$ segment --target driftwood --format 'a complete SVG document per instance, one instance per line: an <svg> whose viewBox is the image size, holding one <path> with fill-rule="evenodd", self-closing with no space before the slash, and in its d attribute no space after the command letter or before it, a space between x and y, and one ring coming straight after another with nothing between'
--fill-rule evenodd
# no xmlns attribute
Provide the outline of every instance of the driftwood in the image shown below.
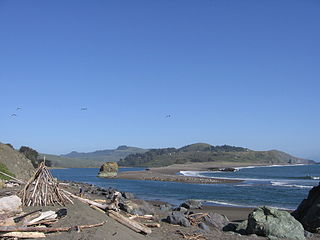
<svg viewBox="0 0 320 240"><path fill-rule="evenodd" d="M118 205L114 203L108 204L104 204L98 203L94 201L81 197L75 195L63 189L61 190L73 198L77 199L83 202L88 204L99 208L103 210L112 210L119 211Z"/></svg>
<svg viewBox="0 0 320 240"><path fill-rule="evenodd" d="M0 233L0 237L12 237L21 239L25 238L29 239L32 238L30 239L34 238L32 239L39 238L44 238L46 237L44 233L40 232L9 232L5 233Z"/></svg>
<svg viewBox="0 0 320 240"><path fill-rule="evenodd" d="M141 216L137 215L132 215L134 216L130 216L129 219L134 219L138 218L139 219L154 220L154 216L152 215L145 215Z"/></svg>
<svg viewBox="0 0 320 240"><path fill-rule="evenodd" d="M71 227L50 228L42 227L25 227L7 226L0 226L0 232L48 232L65 232L70 231L73 229L78 229L82 230L83 229L101 226L106 223L104 222L101 223L88 225L83 225Z"/></svg>
<svg viewBox="0 0 320 240"><path fill-rule="evenodd" d="M1 174L14 180L18 183L21 184L25 184L25 182L16 178L1 171L0 170L0 174Z"/></svg>
<svg viewBox="0 0 320 240"><path fill-rule="evenodd" d="M91 208L96 210L104 214L106 214L106 212L100 208L97 207L93 205L90 205Z"/></svg>
<svg viewBox="0 0 320 240"><path fill-rule="evenodd" d="M57 216L57 215L55 211L53 211L49 210L51 211L42 212L40 216L33 219L26 224L28 225L32 225L36 224L41 221L44 220L52 220L58 217Z"/></svg>
<svg viewBox="0 0 320 240"><path fill-rule="evenodd" d="M122 224L135 231L136 232L146 234L148 234L152 232L151 229L137 222L126 217L115 211L111 210L110 210L106 213L108 213L108 216L112 218Z"/></svg>
<svg viewBox="0 0 320 240"><path fill-rule="evenodd" d="M207 238L202 234L188 234L181 232L183 231L177 230L176 233L182 235L184 239L193 240L207 240Z"/></svg>
<svg viewBox="0 0 320 240"><path fill-rule="evenodd" d="M15 223L17 223L28 217L32 216L33 215L40 215L40 214L42 210L40 209L38 210L37 210L24 214L20 216L15 217L14 219Z"/></svg>
<svg viewBox="0 0 320 240"><path fill-rule="evenodd" d="M160 223L143 223L143 225L147 226L145 227L156 228L160 228L161 227Z"/></svg>
<svg viewBox="0 0 320 240"><path fill-rule="evenodd" d="M56 205L56 204L60 205L64 205L67 203L73 203L71 199L65 194L60 190L58 182L54 179L52 175L42 161L36 172L29 180L20 194L22 197L22 204L26 206L39 206Z"/></svg>

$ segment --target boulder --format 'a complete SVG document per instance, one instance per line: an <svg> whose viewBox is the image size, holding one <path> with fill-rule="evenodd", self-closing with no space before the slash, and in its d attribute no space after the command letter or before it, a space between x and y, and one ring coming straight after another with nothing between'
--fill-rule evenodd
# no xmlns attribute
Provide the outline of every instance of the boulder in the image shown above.
<svg viewBox="0 0 320 240"><path fill-rule="evenodd" d="M210 214L204 217L204 223L205 223L209 226L211 226L217 228L221 230L227 225L228 225L230 221L228 219L226 216L216 213L210 213Z"/></svg>
<svg viewBox="0 0 320 240"><path fill-rule="evenodd" d="M180 205L180 207L183 207L187 209L201 209L202 207L202 202L198 200L188 199L190 200L188 200Z"/></svg>
<svg viewBox="0 0 320 240"><path fill-rule="evenodd" d="M13 196L9 196L0 198L0 214L4 214L8 213L9 214L20 213L22 210L22 203L21 199L17 196L15 195L11 195Z"/></svg>
<svg viewBox="0 0 320 240"><path fill-rule="evenodd" d="M105 162L101 167L99 171L98 177L101 177L108 178L117 176L118 168L118 164L115 162Z"/></svg>
<svg viewBox="0 0 320 240"><path fill-rule="evenodd" d="M179 225L186 227L190 227L191 225L189 221L182 212L177 212L176 211L172 212L168 217L167 215L167 219L166 219L168 223L172 224Z"/></svg>
<svg viewBox="0 0 320 240"><path fill-rule="evenodd" d="M135 200L124 200L121 202L119 204L120 209L130 214L135 215L143 216L144 215L153 215L155 211L154 210L153 206L147 202L143 200L137 199L133 199Z"/></svg>
<svg viewBox="0 0 320 240"><path fill-rule="evenodd" d="M306 230L311 232L318 233L320 232L320 186L317 186L312 188L309 192L307 199L304 199L300 204L297 209L293 212L292 211L292 216L293 216L303 225Z"/></svg>
<svg viewBox="0 0 320 240"><path fill-rule="evenodd" d="M247 234L256 234L259 236L265 236L271 239L279 239L283 238L295 240L305 240L303 225L299 222L286 211L277 210L276 208L267 207L263 206L265 207L260 207L256 209L251 213L249 214L248 219L248 224L246 230Z"/></svg>

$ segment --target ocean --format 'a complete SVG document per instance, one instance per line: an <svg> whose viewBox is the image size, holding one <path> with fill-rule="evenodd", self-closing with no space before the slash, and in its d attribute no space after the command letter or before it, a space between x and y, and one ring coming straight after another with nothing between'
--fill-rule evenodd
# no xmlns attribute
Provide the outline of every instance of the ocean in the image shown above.
<svg viewBox="0 0 320 240"><path fill-rule="evenodd" d="M320 172L320 165L293 165L287 166L250 167L240 168L235 172L211 172L189 171L182 171L179 173L187 176L191 176L238 179L244 181L237 183L215 184L196 184L168 182L116 179L106 179L97 177L99 169L95 168L84 168L52 169L51 171L58 179L92 184L106 188L111 187L123 191L132 192L139 198L147 200L157 200L169 202L174 205L178 205L187 199L195 199L204 201L205 204L210 205L247 207L254 207L263 205L287 209L295 209L304 198L306 198L309 191L312 187L319 184ZM142 170L145 168L120 168L120 171L137 171Z"/></svg>

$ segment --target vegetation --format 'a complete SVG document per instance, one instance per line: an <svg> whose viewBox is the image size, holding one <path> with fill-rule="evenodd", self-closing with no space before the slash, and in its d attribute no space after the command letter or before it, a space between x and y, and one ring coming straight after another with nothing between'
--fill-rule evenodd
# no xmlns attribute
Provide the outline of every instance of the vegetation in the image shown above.
<svg viewBox="0 0 320 240"><path fill-rule="evenodd" d="M21 149L20 147L19 152L25 155L25 157L29 159L34 167L37 168L42 161L43 163L43 159L39 159L39 153L35 150L29 147L25 146L21 146ZM52 164L50 160L46 161L45 160L45 165L50 167Z"/></svg>
<svg viewBox="0 0 320 240"><path fill-rule="evenodd" d="M15 175L8 170L8 169L4 164L0 163L0 171L5 173L11 176L15 177ZM10 180L10 178L0 173L0 179L5 180Z"/></svg>
<svg viewBox="0 0 320 240"><path fill-rule="evenodd" d="M145 153L132 154L119 161L119 166L151 166L155 167L160 166L166 166L174 164L181 164L193 162L242 162L274 164L283 163L293 163L308 162L308 160L300 159L279 151L274 150L272 151L253 151L246 148L230 146L229 145L217 146L213 146L203 143L198 143L183 147L178 149L174 148L152 149Z"/></svg>

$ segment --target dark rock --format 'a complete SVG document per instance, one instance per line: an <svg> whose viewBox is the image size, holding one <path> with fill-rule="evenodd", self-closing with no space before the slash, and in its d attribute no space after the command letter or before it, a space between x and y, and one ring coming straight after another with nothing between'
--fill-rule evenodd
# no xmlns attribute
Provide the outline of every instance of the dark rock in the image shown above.
<svg viewBox="0 0 320 240"><path fill-rule="evenodd" d="M222 230L225 226L229 224L229 222L230 222L226 216L216 213L210 213L209 215L204 217L204 221L207 225L218 228L218 229Z"/></svg>
<svg viewBox="0 0 320 240"><path fill-rule="evenodd" d="M187 209L183 207L176 207L178 208L174 208L173 211L177 211L185 213L188 212L188 209Z"/></svg>
<svg viewBox="0 0 320 240"><path fill-rule="evenodd" d="M304 231L304 236L307 238L312 238L313 236L313 234L307 231Z"/></svg>
<svg viewBox="0 0 320 240"><path fill-rule="evenodd" d="M166 219L168 223L172 224L179 225L186 227L190 227L191 225L187 218L185 217L183 213L179 212L174 212L176 211L172 212L168 217L167 215L167 219Z"/></svg>
<svg viewBox="0 0 320 240"><path fill-rule="evenodd" d="M134 199L135 197L133 193L127 192L123 192L121 193L124 198L127 199Z"/></svg>
<svg viewBox="0 0 320 240"><path fill-rule="evenodd" d="M119 204L120 209L134 215L138 215L142 216L145 215L154 214L154 209L152 205L145 201L143 200L136 199L132 200L124 200L121 202Z"/></svg>
<svg viewBox="0 0 320 240"><path fill-rule="evenodd" d="M247 234L256 234L259 236L265 236L271 239L284 238L298 240L305 240L303 226L293 217L289 213L285 211L278 210L274 208L268 207L259 207L249 214L248 218L248 222L246 230Z"/></svg>
<svg viewBox="0 0 320 240"><path fill-rule="evenodd" d="M246 235L249 233L245 230L247 229L248 221L249 220L244 220L246 221L243 221L237 225L236 229L233 231L242 235Z"/></svg>
<svg viewBox="0 0 320 240"><path fill-rule="evenodd" d="M188 200L180 205L180 207L183 207L187 209L200 209L202 208L202 204L201 201L197 200L193 200L192 199Z"/></svg>
<svg viewBox="0 0 320 240"><path fill-rule="evenodd" d="M198 227L207 232L210 232L210 228L204 223L202 222L198 224Z"/></svg>
<svg viewBox="0 0 320 240"><path fill-rule="evenodd" d="M298 207L292 214L304 227L307 231L314 232L320 232L320 186L317 186L312 188L309 192L308 197L302 201Z"/></svg>

